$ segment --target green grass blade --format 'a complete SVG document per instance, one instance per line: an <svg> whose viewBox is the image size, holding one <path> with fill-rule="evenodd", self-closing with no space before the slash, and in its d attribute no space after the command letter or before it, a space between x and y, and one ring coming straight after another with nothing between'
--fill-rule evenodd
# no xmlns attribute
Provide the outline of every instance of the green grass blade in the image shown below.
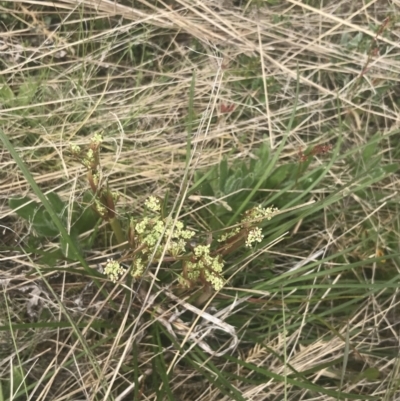
<svg viewBox="0 0 400 401"><path fill-rule="evenodd" d="M81 264L88 274L93 275L94 271L90 268L78 249L73 242L58 216L54 211L50 203L39 187L30 173L27 167L18 154L3 131L0 130L0 138L7 149L10 153L31 187L33 191L40 200L56 226L59 230L61 235L65 240L68 244L71 250L76 256Z"/></svg>
<svg viewBox="0 0 400 401"><path fill-rule="evenodd" d="M286 131L285 135L283 137L279 146L276 150L273 156L271 161L266 169L264 173L259 180L247 197L237 209L233 215L230 219L227 225L229 226L235 222L240 214L244 211L256 192L257 192L270 174L272 170L275 166L278 160L285 145L293 124L296 113L299 93L299 71L297 71L297 80L296 95L291 115Z"/></svg>

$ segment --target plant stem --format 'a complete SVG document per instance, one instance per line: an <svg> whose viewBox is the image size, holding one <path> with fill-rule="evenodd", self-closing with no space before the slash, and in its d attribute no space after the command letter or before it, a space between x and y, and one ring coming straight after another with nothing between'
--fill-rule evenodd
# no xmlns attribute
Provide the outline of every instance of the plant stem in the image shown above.
<svg viewBox="0 0 400 401"><path fill-rule="evenodd" d="M122 230L121 227L119 220L117 218L113 218L109 220L109 222L117 240L117 243L119 247L124 248L128 248L128 245L126 244L122 245L126 240Z"/></svg>

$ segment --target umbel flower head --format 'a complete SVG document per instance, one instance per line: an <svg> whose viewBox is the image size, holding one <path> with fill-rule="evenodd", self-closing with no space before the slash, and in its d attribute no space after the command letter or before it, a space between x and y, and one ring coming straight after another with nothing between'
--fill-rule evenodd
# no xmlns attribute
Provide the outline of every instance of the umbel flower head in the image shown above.
<svg viewBox="0 0 400 401"><path fill-rule="evenodd" d="M92 170L92 173L96 171L99 164L99 152L103 139L102 135L96 132L90 140L90 143L87 150L85 151L80 148L80 146L73 144L70 145L70 150L73 156L83 164L88 170Z"/></svg>
<svg viewBox="0 0 400 401"><path fill-rule="evenodd" d="M175 222L171 219L163 219L160 213L161 209L157 199L151 196L145 203L146 208L155 213L154 215L145 217L138 221L131 219L131 228L133 228L132 235L135 235L135 241L141 245L141 254L152 254L154 251L154 247L159 243L159 251L156 251L156 255L162 252L163 246L167 247L167 253L175 257L178 257L186 252L186 242L194 236L195 232L184 229L184 224L180 221ZM170 238L169 242L167 244L167 238Z"/></svg>
<svg viewBox="0 0 400 401"><path fill-rule="evenodd" d="M194 236L194 232L185 228L183 222L163 217L160 200L151 195L145 202L146 214L140 219L131 219L129 227L129 242L134 250L132 263L131 274L135 279L143 276L147 267L152 263L153 257L157 259L164 255L168 261L180 261L182 266L182 274L180 281L182 285L190 286L197 282L213 287L217 291L223 288L224 282L223 274L224 264L222 256L242 245L250 248L254 244L263 240L262 229L256 225L265 219L269 220L278 210L274 208L264 208L258 206L246 212L241 221L237 226L220 237L217 241L225 243L219 248L212 250L210 244L192 246L192 251L188 251L187 245ZM108 261L104 272L114 283L126 272L116 261Z"/></svg>
<svg viewBox="0 0 400 401"><path fill-rule="evenodd" d="M145 206L149 214L138 221L131 218L129 232L130 242L135 244L137 251L133 262L132 277L139 277L143 274L145 266L150 262L149 258L153 255L157 258L160 257L165 248L166 254L175 258L183 256L186 252L186 244L195 234L193 231L185 229L184 224L180 221L175 222L171 219L162 217L161 212L161 205L159 199L151 195L145 202Z"/></svg>
<svg viewBox="0 0 400 401"><path fill-rule="evenodd" d="M224 281L221 275L224 265L219 256L215 257L210 255L210 245L202 246L204 245L199 245L194 248L191 260L186 262L184 269L184 275L181 280L181 284L188 285L187 279L190 282L196 282L198 279L211 285L215 290L219 290L223 287Z"/></svg>
<svg viewBox="0 0 400 401"><path fill-rule="evenodd" d="M249 223L250 224L258 223L264 220L271 220L272 217L277 213L278 209L273 207L264 208L259 205L245 212L245 214L241 222L241 224Z"/></svg>
<svg viewBox="0 0 400 401"><path fill-rule="evenodd" d="M236 249L244 243L246 247L251 248L256 242L260 243L263 239L262 229L256 225L264 220L269 220L277 213L278 209L272 207L264 208L259 205L247 211L246 211L240 223L234 228L221 235L217 241L225 244L221 249L222 252L227 253L228 251Z"/></svg>
<svg viewBox="0 0 400 401"><path fill-rule="evenodd" d="M257 242L261 242L263 238L262 232L261 228L257 227L255 227L248 232L246 241L245 243L246 247L250 247L251 248L253 243Z"/></svg>
<svg viewBox="0 0 400 401"><path fill-rule="evenodd" d="M115 261L112 259L108 259L104 270L104 274L114 283L116 283L120 277L122 277L126 271L119 263L119 262Z"/></svg>

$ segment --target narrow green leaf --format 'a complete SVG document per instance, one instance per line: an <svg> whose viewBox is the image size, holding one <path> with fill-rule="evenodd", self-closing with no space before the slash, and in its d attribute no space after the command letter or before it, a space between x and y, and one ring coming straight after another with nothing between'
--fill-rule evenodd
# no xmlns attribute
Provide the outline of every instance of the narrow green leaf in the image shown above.
<svg viewBox="0 0 400 401"><path fill-rule="evenodd" d="M382 167L382 168L386 175L388 175L399 171L400 169L400 165L397 163L393 163L395 164L390 164Z"/></svg>
<svg viewBox="0 0 400 401"><path fill-rule="evenodd" d="M287 138L291 130L296 114L299 92L299 71L297 71L297 78L296 95L291 116L288 124L285 136L282 139L279 146L275 151L274 155L271 161L255 185L250 193L235 212L227 224L230 225L237 220L238 216L242 213L255 194L259 189L265 181L270 174L278 159L286 143Z"/></svg>
<svg viewBox="0 0 400 401"><path fill-rule="evenodd" d="M294 165L290 163L290 164L281 165L270 175L266 181L264 188L272 189L277 187L284 182L284 180L288 177L290 172L292 171L295 166Z"/></svg>
<svg viewBox="0 0 400 401"><path fill-rule="evenodd" d="M14 94L10 87L5 83L0 83L0 100L4 103L6 103L14 99ZM4 79L2 76L0 79L0 82L4 80Z"/></svg>
<svg viewBox="0 0 400 401"><path fill-rule="evenodd" d="M64 226L61 221L57 215L54 211L50 203L39 187L30 173L27 167L18 154L2 130L0 130L0 138L7 149L10 153L37 197L38 197L49 214L56 227L57 227L61 235L69 244L71 249L78 257L79 261L88 274L92 274L92 269L88 266L86 261L80 253L71 239L68 234ZM95 280L96 284L99 286L98 280Z"/></svg>
<svg viewBox="0 0 400 401"><path fill-rule="evenodd" d="M364 161L367 163L371 158L377 154L377 151L378 143L374 141L370 141L364 148L362 152L362 156Z"/></svg>
<svg viewBox="0 0 400 401"><path fill-rule="evenodd" d="M39 258L38 263L42 265L46 265L50 267L54 267L58 261L64 258L64 255L61 249L56 249L58 250L51 251L47 251L43 252L41 257Z"/></svg>
<svg viewBox="0 0 400 401"><path fill-rule="evenodd" d="M360 372L354 380L355 381L352 382L357 383L362 380L365 379L368 381L374 381L379 380L380 376L381 378L381 373L378 368L373 367L369 367L364 370L365 371Z"/></svg>
<svg viewBox="0 0 400 401"><path fill-rule="evenodd" d="M194 70L192 77L189 95L189 102L187 120L186 124L187 132L187 162L190 158L191 148L191 142L195 117L194 107L195 85L196 78Z"/></svg>
<svg viewBox="0 0 400 401"><path fill-rule="evenodd" d="M267 379L272 379L278 382L287 383L295 386L302 389L306 389L314 392L317 394L323 394L331 396L336 398L339 400L345 400L346 398L352 400L377 400L377 397L365 395L348 393L343 393L316 385L306 380L296 380L291 378L284 375L280 375L272 372L266 369L233 357L231 356L227 356L227 359L231 360L244 367L250 370L258 373L264 375Z"/></svg>
<svg viewBox="0 0 400 401"><path fill-rule="evenodd" d="M342 372L340 382L340 392L343 387L345 377L346 373L349 356L350 344L350 330L349 325L348 323L346 329L345 346L343 360Z"/></svg>
<svg viewBox="0 0 400 401"><path fill-rule="evenodd" d="M227 159L224 157L219 164L218 168L219 170L219 187L222 192L225 185L225 183L229 178L229 172Z"/></svg>
<svg viewBox="0 0 400 401"><path fill-rule="evenodd" d="M66 202L63 201L56 193L52 192L47 194L47 197L55 212L60 215L64 212L67 206Z"/></svg>
<svg viewBox="0 0 400 401"><path fill-rule="evenodd" d="M20 106L26 106L30 104L34 96L39 83L35 80L27 79L20 85L18 92L18 101Z"/></svg>

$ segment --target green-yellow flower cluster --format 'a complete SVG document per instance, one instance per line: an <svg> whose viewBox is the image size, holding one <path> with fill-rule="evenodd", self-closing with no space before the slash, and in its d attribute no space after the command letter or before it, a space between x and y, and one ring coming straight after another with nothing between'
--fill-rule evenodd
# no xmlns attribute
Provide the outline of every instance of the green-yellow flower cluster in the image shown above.
<svg viewBox="0 0 400 401"><path fill-rule="evenodd" d="M202 246L204 245L197 245L193 251L194 255L191 261L187 261L186 265L187 273L186 271L187 278L191 281L196 281L201 277L207 282L212 285L215 290L219 290L223 287L224 281L221 275L224 265L221 261L219 257L212 257L210 254L210 245Z"/></svg>
<svg viewBox="0 0 400 401"><path fill-rule="evenodd" d="M132 269L131 273L132 277L136 278L140 278L144 273L146 266L143 261L141 257L135 257L132 265Z"/></svg>
<svg viewBox="0 0 400 401"><path fill-rule="evenodd" d="M108 259L104 270L104 274L114 283L116 283L121 276L123 276L126 270L119 264L120 263L111 259Z"/></svg>
<svg viewBox="0 0 400 401"><path fill-rule="evenodd" d="M148 210L155 212L159 212L161 211L161 207L159 199L154 196L150 196L145 202L145 205Z"/></svg>
<svg viewBox="0 0 400 401"><path fill-rule="evenodd" d="M247 237L245 242L246 246L251 248L253 243L255 242L259 242L260 243L262 241L263 237L261 228L257 227L255 227L248 232Z"/></svg>
<svg viewBox="0 0 400 401"><path fill-rule="evenodd" d="M271 218L275 215L278 210L279 209L271 207L265 208L264 208L259 205L258 206L251 209L246 212L244 217L241 222L242 224L247 222L250 223L256 223L266 219L267 220L271 220Z"/></svg>
<svg viewBox="0 0 400 401"><path fill-rule="evenodd" d="M92 143L94 147L98 147L103 141L103 136L101 134L97 133L95 133L91 139L91 143Z"/></svg>
<svg viewBox="0 0 400 401"><path fill-rule="evenodd" d="M89 170L96 170L99 160L98 162L99 154L98 156L100 146L103 142L103 138L101 134L97 133L90 139L90 145L86 151L82 151L81 147L75 144L70 144L70 150L73 155Z"/></svg>
<svg viewBox="0 0 400 401"><path fill-rule="evenodd" d="M231 242L230 246L234 245L232 244L233 240L239 241L241 237L246 239L244 241L246 246L247 247L251 247L256 242L261 242L263 238L262 232L261 228L257 227L257 223L259 223L263 220L270 220L276 213L279 209L271 207L264 208L259 205L247 211L238 226L221 235L218 239L218 242Z"/></svg>
<svg viewBox="0 0 400 401"><path fill-rule="evenodd" d="M277 211L277 208L264 208L257 206L245 213L240 223L236 227L222 235L217 241L225 243L215 250L211 251L210 245L199 245L192 247L192 252L188 252L187 243L194 237L194 232L185 228L182 222L163 217L160 200L154 196L150 196L145 202L146 215L139 220L130 219L129 242L134 250L131 274L135 279L144 275L147 266L152 262L151 257L160 258L164 250L165 252L166 260L177 261L182 261L183 272L180 280L183 285L190 285L198 281L205 285L209 285L218 291L224 286L223 272L224 264L222 256L241 245L248 247L261 242L263 238L262 231L258 224L265 219L270 220ZM109 260L104 272L114 283L125 273L125 269L117 262Z"/></svg>
<svg viewBox="0 0 400 401"><path fill-rule="evenodd" d="M175 222L171 219L162 219L160 202L156 197L152 196L145 201L145 206L151 214L138 221L131 219L130 225L135 237L135 241L140 252L136 257L133 264L132 275L137 278L142 274L144 267L147 264L146 259L155 252L155 257L159 257L165 247L167 255L178 257L182 255L186 252L186 243L194 236L194 232L184 228L184 224L180 221ZM167 243L168 237L170 242ZM157 249L154 248L158 245Z"/></svg>

